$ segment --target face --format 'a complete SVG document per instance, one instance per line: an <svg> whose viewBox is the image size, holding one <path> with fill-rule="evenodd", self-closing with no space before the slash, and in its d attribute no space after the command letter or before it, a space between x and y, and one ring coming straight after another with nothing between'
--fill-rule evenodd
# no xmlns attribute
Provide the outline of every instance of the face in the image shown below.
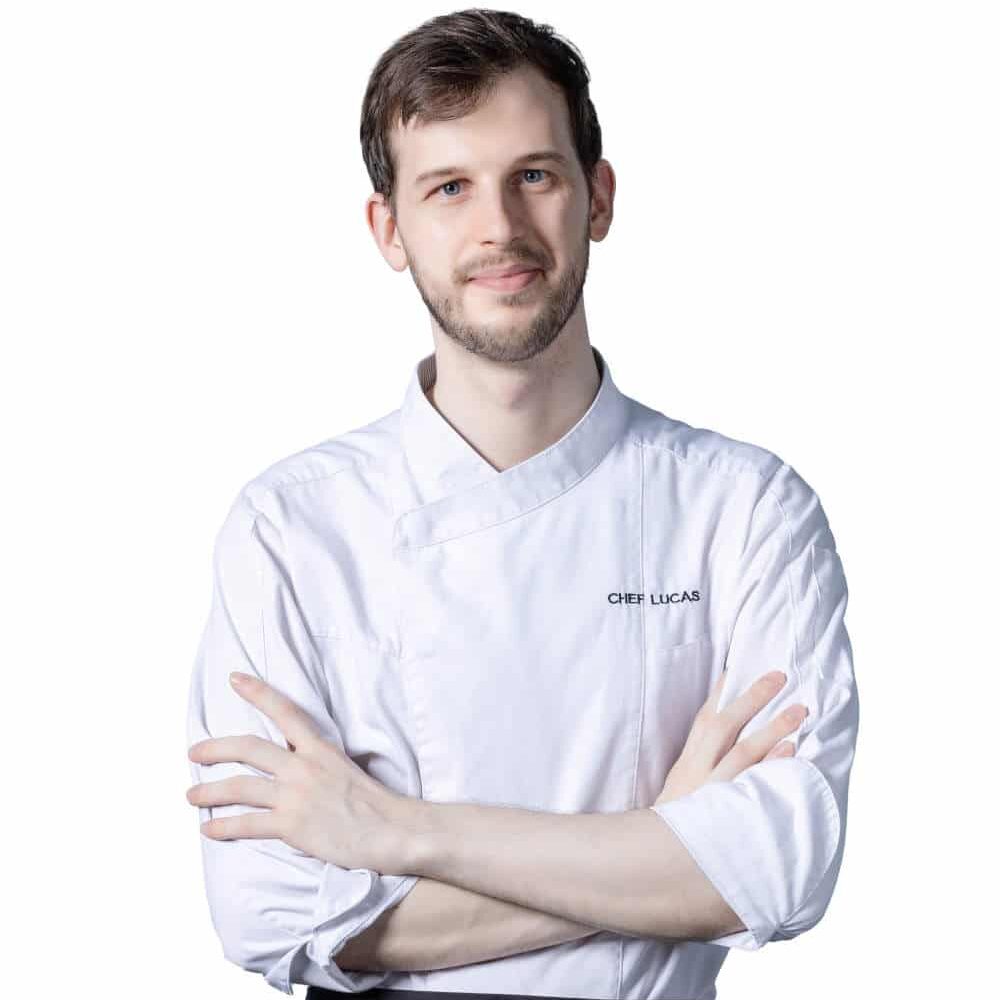
<svg viewBox="0 0 1000 1000"><path fill-rule="evenodd" d="M389 262L398 269L409 267L414 283L440 332L471 352L498 361L525 361L549 347L577 311L588 267L590 238L603 238L611 216L593 208L571 138L566 103L560 90L532 68L509 73L474 112L460 119L397 128L392 140L396 161L396 217L385 208L371 225ZM513 267L530 270L513 277L488 279L479 272Z"/></svg>

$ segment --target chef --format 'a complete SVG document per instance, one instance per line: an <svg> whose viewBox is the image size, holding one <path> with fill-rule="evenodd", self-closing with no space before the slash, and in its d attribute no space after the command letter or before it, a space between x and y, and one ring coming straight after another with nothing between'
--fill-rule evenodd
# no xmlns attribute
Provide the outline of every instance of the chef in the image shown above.
<svg viewBox="0 0 1000 1000"><path fill-rule="evenodd" d="M602 159L588 193L558 95L535 70L508 72L472 112L399 132L396 205L378 192L369 201L369 222L380 251L396 270L409 269L431 316L434 350L414 365L398 410L271 464L239 489L215 541L212 603L189 686L188 742L209 906L225 957L286 993L305 982L312 996L372 989L596 998L709 997L729 947L753 950L815 927L830 903L845 844L848 786L858 722L843 568L818 496L789 463L761 447L687 424L633 399L616 387L606 353L591 345L581 296L590 239L601 240L610 226L615 175ZM720 720L742 721L729 765L688 783ZM377 969L347 958L361 941L381 958ZM525 153L547 150L534 168Z"/></svg>
<svg viewBox="0 0 1000 1000"><path fill-rule="evenodd" d="M752 950L815 925L830 900L844 845L848 777L858 716L849 642L842 622L847 590L829 526L814 493L791 467L764 450L667 418L619 392L602 353L590 348L601 386L585 414L550 447L501 472L488 465L426 398L435 376L435 354L419 362L398 412L280 462L241 489L217 540L213 606L197 659L191 691L189 742L249 732L286 747L285 733L229 684L233 669L262 678L310 715L323 735L390 790L431 803L470 803L567 814L653 812L675 834L746 928L708 940L666 941L623 928L464 967L382 973L339 969L336 951L411 892L418 877L324 863L275 839L202 840L211 914L228 957L285 992L297 981L341 991L386 988L593 997L697 996L712 984L729 946ZM711 782L669 803L653 805L713 684L722 679L719 710L774 668L788 675L783 691L743 729L744 740L794 703L809 709L792 757L762 761L728 782ZM222 761L191 766L198 782L263 771ZM510 875L500 879L483 865L482 892L509 899ZM199 809L202 822L247 811L232 805ZM559 910L559 897L540 890L524 904ZM655 881L656 858L639 859ZM579 834L567 828L567 853Z"/></svg>

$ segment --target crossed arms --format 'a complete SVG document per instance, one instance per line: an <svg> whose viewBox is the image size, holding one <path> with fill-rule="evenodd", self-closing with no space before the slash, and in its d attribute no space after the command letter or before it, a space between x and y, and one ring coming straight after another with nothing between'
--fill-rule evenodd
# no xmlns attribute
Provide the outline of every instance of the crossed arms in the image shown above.
<svg viewBox="0 0 1000 1000"><path fill-rule="evenodd" d="M421 877L409 894L336 953L340 968L370 971L424 970L471 964L587 936L602 930L668 939L710 939L745 928L670 828L649 809L571 815L495 806L432 803L392 793L362 772L319 733L295 703L260 679L249 678L237 690L281 728L290 751L251 736L204 740L190 749L190 758L206 764L237 760L273 774L273 779L237 777L193 786L188 801L201 806L243 804L269 807L270 811L210 821L202 831L213 838L276 837L332 863ZM736 743L737 734L783 686L783 674L770 674L758 680L725 710L716 711L722 676L703 707L656 803L671 801L709 781L727 781L753 763L786 755L780 742L803 718L791 709L754 736Z"/></svg>

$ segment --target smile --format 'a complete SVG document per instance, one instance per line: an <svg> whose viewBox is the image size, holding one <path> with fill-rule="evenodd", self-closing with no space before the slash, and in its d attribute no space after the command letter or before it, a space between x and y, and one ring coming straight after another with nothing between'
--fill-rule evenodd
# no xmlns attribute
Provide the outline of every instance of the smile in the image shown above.
<svg viewBox="0 0 1000 1000"><path fill-rule="evenodd" d="M498 291L518 291L528 286L541 274L540 270L536 269L503 277L473 278L469 279L470 284Z"/></svg>

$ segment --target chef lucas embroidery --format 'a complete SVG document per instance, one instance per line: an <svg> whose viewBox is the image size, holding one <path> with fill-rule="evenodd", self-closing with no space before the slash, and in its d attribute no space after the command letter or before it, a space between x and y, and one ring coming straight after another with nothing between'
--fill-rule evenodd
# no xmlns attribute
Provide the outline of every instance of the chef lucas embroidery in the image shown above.
<svg viewBox="0 0 1000 1000"><path fill-rule="evenodd" d="M646 594L640 593L612 592L607 595L608 603L615 605L623 605L644 603L648 595L649 606L682 604L686 602L696 602L701 600L700 591L696 590L666 593L652 593Z"/></svg>

